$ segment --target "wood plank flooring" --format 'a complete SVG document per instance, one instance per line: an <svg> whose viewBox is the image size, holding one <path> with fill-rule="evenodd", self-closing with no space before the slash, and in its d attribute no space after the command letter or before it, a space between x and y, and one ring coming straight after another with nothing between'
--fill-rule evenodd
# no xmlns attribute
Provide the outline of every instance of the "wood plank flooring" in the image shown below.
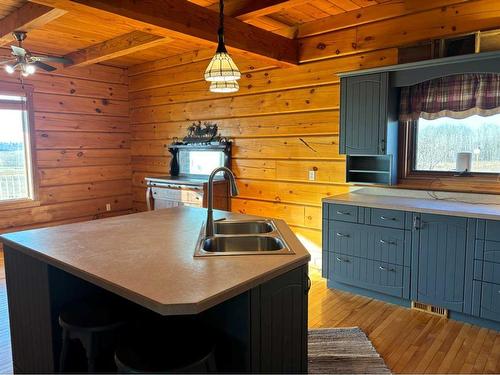
<svg viewBox="0 0 500 375"><path fill-rule="evenodd" d="M348 293L327 289L325 281L321 278L319 272L312 270L311 275L313 282L310 294L309 313L309 324L310 328L349 327L358 326L367 334L392 371L396 373L500 373L500 333L487 329L437 317ZM12 372L5 278L2 253L0 251L0 373L8 373Z"/></svg>

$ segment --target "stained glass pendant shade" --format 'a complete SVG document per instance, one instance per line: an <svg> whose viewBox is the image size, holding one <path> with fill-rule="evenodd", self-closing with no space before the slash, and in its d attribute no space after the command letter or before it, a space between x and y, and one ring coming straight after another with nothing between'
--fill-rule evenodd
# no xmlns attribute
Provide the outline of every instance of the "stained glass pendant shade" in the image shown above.
<svg viewBox="0 0 500 375"><path fill-rule="evenodd" d="M236 81L241 78L241 74L238 68L227 51L224 41L224 4L223 0L220 0L220 26L218 32L218 45L216 53L209 64L205 72L205 80L212 83L210 87L210 91L215 92L233 92L238 91L239 87L238 83Z"/></svg>

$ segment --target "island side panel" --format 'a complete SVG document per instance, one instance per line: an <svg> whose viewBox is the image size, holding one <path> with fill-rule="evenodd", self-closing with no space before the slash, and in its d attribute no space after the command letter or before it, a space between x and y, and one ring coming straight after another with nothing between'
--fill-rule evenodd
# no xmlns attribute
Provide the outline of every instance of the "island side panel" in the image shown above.
<svg viewBox="0 0 500 375"><path fill-rule="evenodd" d="M47 265L35 259L8 247L4 245L4 254L10 326L14 371L24 373L55 372L52 334L49 277L49 270Z"/></svg>
<svg viewBox="0 0 500 375"><path fill-rule="evenodd" d="M4 246L5 265L9 314L14 372L19 373L53 373L57 371L61 346L61 331L58 321L59 314L64 305L84 297L104 292L99 288L85 281L49 265L38 259L8 246Z"/></svg>
<svg viewBox="0 0 500 375"><path fill-rule="evenodd" d="M251 291L252 359L252 372L277 373L307 373L307 357L308 311L307 307L309 287L308 266L304 265L255 288Z"/></svg>

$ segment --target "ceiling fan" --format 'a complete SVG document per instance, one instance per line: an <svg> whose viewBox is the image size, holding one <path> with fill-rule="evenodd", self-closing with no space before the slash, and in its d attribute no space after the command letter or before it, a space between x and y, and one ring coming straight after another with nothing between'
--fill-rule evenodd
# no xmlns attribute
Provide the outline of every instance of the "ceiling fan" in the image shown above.
<svg viewBox="0 0 500 375"><path fill-rule="evenodd" d="M18 46L11 46L12 51L11 53L13 57L8 60L0 62L0 65L4 65L6 71L10 74L20 71L22 76L26 77L35 73L37 67L46 71L51 72L58 69L50 65L46 64L46 62L51 62L65 64L70 64L73 62L66 58L51 56L35 56L28 50L24 49L22 45L27 36L27 33L22 31L14 31L12 34L18 43Z"/></svg>

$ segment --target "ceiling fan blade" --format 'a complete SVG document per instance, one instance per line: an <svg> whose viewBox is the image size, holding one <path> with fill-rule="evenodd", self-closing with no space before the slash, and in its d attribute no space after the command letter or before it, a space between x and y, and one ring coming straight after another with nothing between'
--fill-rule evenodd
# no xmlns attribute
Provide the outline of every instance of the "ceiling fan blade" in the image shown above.
<svg viewBox="0 0 500 375"><path fill-rule="evenodd" d="M15 62L17 62L17 59L8 59L10 60L5 60L0 62L0 65L4 65L9 64Z"/></svg>
<svg viewBox="0 0 500 375"><path fill-rule="evenodd" d="M27 54L27 51L23 48L15 46L11 46L12 51L13 55L23 57Z"/></svg>
<svg viewBox="0 0 500 375"><path fill-rule="evenodd" d="M72 64L72 61L69 59L61 57L49 56L32 56L31 59L32 61L47 62L51 62L65 64Z"/></svg>
<svg viewBox="0 0 500 375"><path fill-rule="evenodd" d="M57 68L54 67L39 61L35 61L34 63L33 61L33 65L37 66L37 67L49 72L51 72L57 69Z"/></svg>

